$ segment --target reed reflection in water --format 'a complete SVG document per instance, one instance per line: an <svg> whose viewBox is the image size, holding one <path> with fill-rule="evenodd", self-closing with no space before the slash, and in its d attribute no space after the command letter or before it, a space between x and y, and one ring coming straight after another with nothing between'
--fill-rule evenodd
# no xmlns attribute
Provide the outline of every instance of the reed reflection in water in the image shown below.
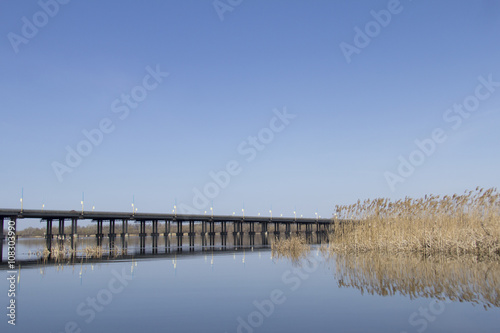
<svg viewBox="0 0 500 333"><path fill-rule="evenodd" d="M362 294L366 293L384 296L403 295L412 299L421 297L472 303L482 305L486 308L493 307L500 307L500 262L493 260L481 260L473 256L451 257L442 256L428 257L414 254L408 255L390 255L373 252L354 254L337 253L330 255L328 250L322 252L329 257L327 262L333 265L334 274L339 287L352 287L360 290Z"/></svg>

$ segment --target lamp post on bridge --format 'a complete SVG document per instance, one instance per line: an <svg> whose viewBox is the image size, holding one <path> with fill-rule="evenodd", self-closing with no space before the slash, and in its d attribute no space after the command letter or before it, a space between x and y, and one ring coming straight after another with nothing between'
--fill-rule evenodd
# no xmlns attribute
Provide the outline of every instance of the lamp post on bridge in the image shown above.
<svg viewBox="0 0 500 333"><path fill-rule="evenodd" d="M23 199L24 193L23 193L24 191L22 187L22 192L20 200L21 206L21 214L23 211Z"/></svg>
<svg viewBox="0 0 500 333"><path fill-rule="evenodd" d="M82 216L84 213L84 192L82 192L82 198L81 202L82 210Z"/></svg>

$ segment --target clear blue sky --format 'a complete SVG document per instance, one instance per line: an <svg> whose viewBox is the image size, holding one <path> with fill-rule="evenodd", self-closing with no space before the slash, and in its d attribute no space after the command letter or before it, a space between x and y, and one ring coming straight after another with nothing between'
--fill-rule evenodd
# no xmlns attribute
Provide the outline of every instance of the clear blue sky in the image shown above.
<svg viewBox="0 0 500 333"><path fill-rule="evenodd" d="M335 204L353 203L359 198L421 196L428 193L451 194L477 187L499 186L500 87L478 87L483 97L467 117L446 110L467 100L473 104L479 76L500 83L500 3L496 1L460 1L402 0L388 23L374 25L372 11L388 10L388 1L290 1L246 0L219 15L212 1L74 1L60 5L56 14L53 0L43 0L52 16L44 13L37 1L1 1L0 6L0 37L1 180L0 201L3 208L19 207L21 192L24 187L24 208L79 209L83 190L87 209L95 205L97 210L130 210L133 194L139 211L170 212L176 203L193 207L194 188L202 190L211 180L209 173L224 170L229 161L237 161L239 171L213 199L216 214L240 214L243 203L247 214L279 214L292 216L294 209L306 216L331 216ZM430 138L435 128L442 128L446 136L413 172L391 188L386 179L387 172L398 175L399 155L406 159L418 148L414 141ZM53 165L66 165L67 145L73 149L86 138L82 131L96 129L104 118L113 129L78 165L58 179ZM372 27L370 42L346 59L340 44L355 46L355 26L363 30ZM121 94L141 93L144 79L152 90L133 108L126 106ZM260 135L266 142L254 156L247 137ZM285 109L294 116L286 126L274 116ZM157 81L148 76L147 67L170 73ZM29 27L37 20L39 26L36 35ZM268 130L271 122L279 132ZM127 108L131 112L120 120ZM203 212L211 203L199 208Z"/></svg>

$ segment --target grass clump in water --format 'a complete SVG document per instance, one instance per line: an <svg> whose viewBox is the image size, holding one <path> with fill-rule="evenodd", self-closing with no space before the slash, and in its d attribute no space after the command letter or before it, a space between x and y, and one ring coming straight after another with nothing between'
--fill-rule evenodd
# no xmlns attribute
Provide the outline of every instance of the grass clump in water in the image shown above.
<svg viewBox="0 0 500 333"><path fill-rule="evenodd" d="M293 262L297 262L307 257L311 250L305 239L306 238L294 236L287 239L277 239L271 243L271 248L273 257L291 259Z"/></svg>

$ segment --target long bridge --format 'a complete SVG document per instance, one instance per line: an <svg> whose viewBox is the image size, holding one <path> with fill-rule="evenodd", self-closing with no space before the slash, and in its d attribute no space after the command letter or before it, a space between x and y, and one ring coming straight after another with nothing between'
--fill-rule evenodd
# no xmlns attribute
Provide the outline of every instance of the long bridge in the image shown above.
<svg viewBox="0 0 500 333"><path fill-rule="evenodd" d="M64 239L68 237L72 240L78 238L78 222L83 221L89 221L97 224L96 235L98 245L104 236L107 236L112 242L118 235L124 238L128 237L128 229L129 223L140 224L139 233L142 248L144 246L146 237L151 236L153 240L153 247L161 233L166 237L173 235L177 236L177 245L182 247L182 238L185 234L184 230L188 231L187 235L190 236L190 245L194 243L194 236L198 234L202 236L207 236L212 239L217 234L224 236L228 235L228 230L232 229L233 236L241 237L247 231L250 236L260 233L266 236L269 232L279 236L282 231L288 236L293 232L297 233L305 232L307 236L313 233L324 234L332 229L334 219L319 218L257 216L182 214L141 213L133 212L110 212L63 210L34 210L0 209L0 240L5 239L4 228L10 221L14 221L16 228L21 219L37 219L46 224L45 238L49 250L53 238ZM71 224L70 234L65 233L65 223ZM151 224L151 234L146 234L146 224ZM104 224L109 226L109 233L105 235L103 229ZM121 234L116 233L116 224L121 224ZM197 234L195 226L201 224L201 230ZM57 223L56 233L53 232L54 223ZM182 228L188 226L188 230Z"/></svg>

